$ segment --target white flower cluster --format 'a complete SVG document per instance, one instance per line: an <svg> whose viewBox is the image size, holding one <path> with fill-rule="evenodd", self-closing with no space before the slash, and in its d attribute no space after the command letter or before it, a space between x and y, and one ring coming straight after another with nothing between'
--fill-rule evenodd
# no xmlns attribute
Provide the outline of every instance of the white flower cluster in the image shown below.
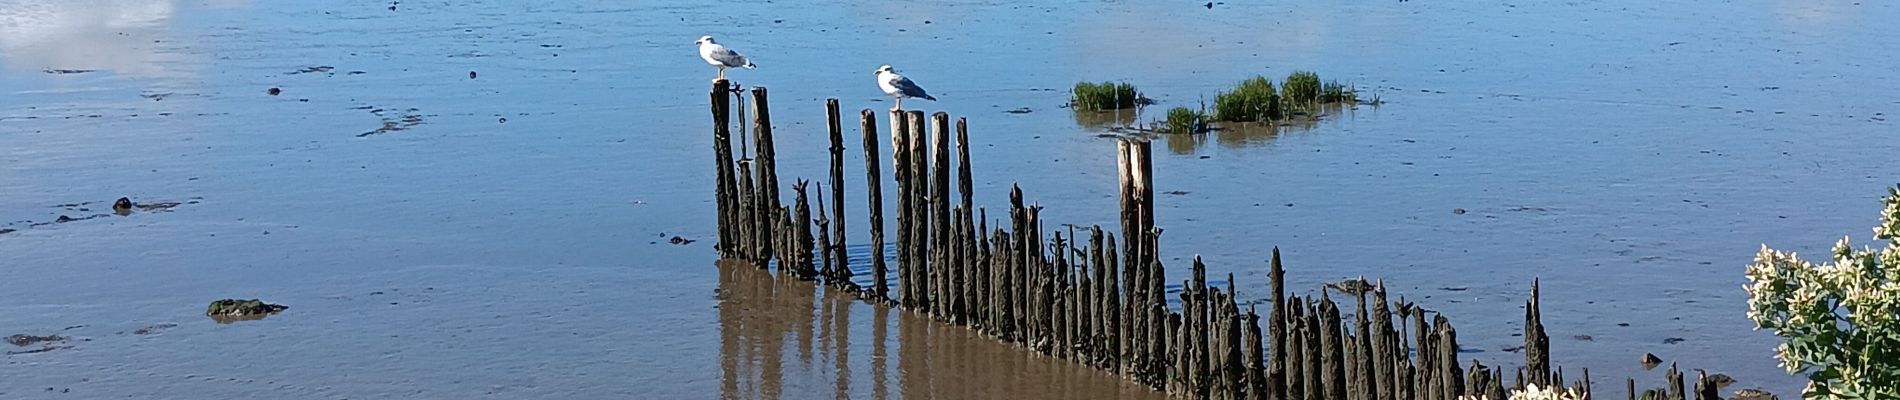
<svg viewBox="0 0 1900 400"><path fill-rule="evenodd" d="M1807 392L1824 398L1836 395L1900 395L1892 382L1900 373L1900 363L1892 349L1900 346L1900 253L1900 187L1887 195L1880 225L1874 228L1875 238L1886 241L1884 248L1853 248L1845 237L1832 248L1832 261L1822 265L1800 259L1795 253L1775 251L1764 245L1747 271L1748 317L1757 323L1757 329L1769 329L1786 340L1776 350L1779 363L1790 373L1808 373L1812 381Z"/></svg>
<svg viewBox="0 0 1900 400"><path fill-rule="evenodd" d="M1509 395L1508 400L1582 400L1588 397L1579 389L1563 389L1556 387L1541 388L1535 384L1528 384L1525 389L1513 390ZM1492 400L1485 396L1467 396L1460 396L1458 400Z"/></svg>

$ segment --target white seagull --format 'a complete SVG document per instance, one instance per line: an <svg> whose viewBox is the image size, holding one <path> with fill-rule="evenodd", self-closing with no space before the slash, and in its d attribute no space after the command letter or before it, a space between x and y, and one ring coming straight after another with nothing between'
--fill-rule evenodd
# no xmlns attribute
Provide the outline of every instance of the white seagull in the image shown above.
<svg viewBox="0 0 1900 400"><path fill-rule="evenodd" d="M934 97L930 96L926 91L907 78L894 72L893 68L889 65L883 65L876 70L877 83L884 93L895 98L897 103L892 110L902 110L901 101L905 98L920 98L932 101L937 101Z"/></svg>
<svg viewBox="0 0 1900 400"><path fill-rule="evenodd" d="M722 45L715 42L712 36L703 36L695 42L699 47L700 56L708 63L718 68L719 72L716 79L724 79L724 73L727 68L739 68L754 69L755 65L748 60L745 56Z"/></svg>

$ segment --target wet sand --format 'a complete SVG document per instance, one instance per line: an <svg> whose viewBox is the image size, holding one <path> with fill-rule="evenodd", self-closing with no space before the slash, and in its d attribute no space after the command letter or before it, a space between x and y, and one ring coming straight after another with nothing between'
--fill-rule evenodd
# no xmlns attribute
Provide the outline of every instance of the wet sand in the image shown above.
<svg viewBox="0 0 1900 400"><path fill-rule="evenodd" d="M457 398L761 396L773 386L786 398L835 396L838 367L805 367L795 332L778 354L779 380L765 378L764 354L745 353L726 374L719 271L712 266L713 209L703 89L713 72L692 56L691 40L709 33L751 55L762 68L735 73L739 82L773 87L783 179L824 174L821 98L839 96L846 110L889 107L870 84L869 69L891 63L943 99L929 106L970 118L978 205L1001 206L1009 183L1021 183L1052 223L1113 224L1113 146L1093 123L1060 107L1074 81L1130 80L1165 107L1190 106L1248 75L1313 70L1385 99L1313 126L1262 134L1231 132L1170 141L1155 170L1158 201L1171 268L1200 253L1215 277L1235 272L1241 297L1263 290L1267 246L1284 248L1292 289L1318 291L1320 283L1360 275L1387 278L1397 294L1454 317L1469 354L1490 364L1519 359L1516 321L1531 278L1543 277L1545 319L1557 365L1590 367L1601 388L1625 376L1660 382L1636 362L1644 351L1786 395L1800 386L1769 358L1776 338L1751 329L1743 313L1742 268L1761 243L1818 255L1841 234L1863 235L1881 190L1900 180L1886 165L1900 143L1890 139L1895 46L1894 5L1840 2L1446 4L1423 2L1265 5L1108 2L529 4L496 1L337 5L288 2L0 1L0 233L0 292L0 334L63 335L72 348L3 357L0 398ZM873 373L873 309L855 304L811 340L848 342L851 396L907 396L903 359L904 316L889 315L888 376ZM1033 368L1017 387L1088 382L1097 372L1061 365L1045 367L973 344L923 357L964 369L944 353ZM255 297L292 308L268 319L220 325L201 315L206 301ZM103 213L121 195L141 201L197 201L170 211L31 225ZM862 184L851 176L849 215L864 215ZM743 327L738 343L763 343L766 335ZM858 218L849 242L868 242Z"/></svg>
<svg viewBox="0 0 1900 400"><path fill-rule="evenodd" d="M770 273L746 265L724 264L720 265L721 389L722 398L837 398L841 399L886 398L927 399L995 398L1084 399L1164 399L1164 395L1109 374L1068 361L1055 359L994 341L968 329L934 321L926 317L860 301L854 294L839 293L794 279L774 280Z"/></svg>

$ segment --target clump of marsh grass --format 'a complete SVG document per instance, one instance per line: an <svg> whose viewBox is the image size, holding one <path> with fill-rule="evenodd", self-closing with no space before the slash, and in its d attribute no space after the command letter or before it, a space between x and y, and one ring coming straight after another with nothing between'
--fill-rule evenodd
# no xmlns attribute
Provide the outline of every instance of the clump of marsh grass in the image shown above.
<svg viewBox="0 0 1900 400"><path fill-rule="evenodd" d="M1205 130L1204 117L1200 112L1184 107L1174 107L1167 112L1165 125L1168 133L1181 134L1201 133Z"/></svg>
<svg viewBox="0 0 1900 400"><path fill-rule="evenodd" d="M1266 121L1282 119L1288 116L1306 113L1324 104L1343 103L1357 103L1357 91L1349 85L1331 81L1324 81L1315 73L1308 71L1296 71L1289 75L1280 85L1276 92L1272 81L1260 76L1245 80L1232 90L1216 96L1214 118L1221 121L1236 122Z"/></svg>
<svg viewBox="0 0 1900 400"><path fill-rule="evenodd" d="M1281 114L1279 99L1272 82L1260 75L1243 81L1232 90L1217 95L1214 103L1215 117L1223 121L1245 122L1250 121L1265 121L1279 118Z"/></svg>
<svg viewBox="0 0 1900 400"><path fill-rule="evenodd" d="M1316 73L1308 71L1295 71L1284 80L1281 86L1282 98L1291 103L1300 104L1307 104L1319 101L1322 91L1322 82Z"/></svg>
<svg viewBox="0 0 1900 400"><path fill-rule="evenodd" d="M1099 83L1081 82L1076 84L1072 90L1072 105L1075 109L1089 111L1111 110L1133 108L1141 103L1141 98L1135 87L1130 83L1103 82Z"/></svg>
<svg viewBox="0 0 1900 400"><path fill-rule="evenodd" d="M1356 103L1358 99L1356 91L1351 86L1340 84L1336 82L1327 82L1322 87L1317 98L1318 101L1324 103Z"/></svg>

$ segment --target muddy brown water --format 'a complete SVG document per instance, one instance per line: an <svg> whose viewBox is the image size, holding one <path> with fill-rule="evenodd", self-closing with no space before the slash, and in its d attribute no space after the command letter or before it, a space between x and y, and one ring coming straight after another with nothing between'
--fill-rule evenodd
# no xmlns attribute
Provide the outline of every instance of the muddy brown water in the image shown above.
<svg viewBox="0 0 1900 400"><path fill-rule="evenodd" d="M1896 88L1895 6L1869 1L1743 1L1717 4L1397 2L1252 4L1062 1L620 3L422 2L335 4L238 1L0 1L0 233L0 333L73 337L70 348L6 356L0 364L0 398L586 398L837 397L944 398L1145 397L1099 372L1039 359L926 322L803 289L761 295L758 281L723 281L710 250L713 220L704 91L712 71L693 56L692 40L709 34L750 55L761 68L733 72L739 83L773 88L782 178L824 174L822 98L840 97L847 110L890 107L870 83L872 68L891 63L943 100L914 104L970 118L979 204L1004 205L1007 185L1019 181L1051 222L1113 225L1113 142L1095 136L1115 117L1078 116L1060 107L1074 81L1129 80L1164 107L1193 106L1252 73L1279 78L1297 68L1352 83L1386 105L1345 110L1316 125L1171 138L1156 164L1158 194L1165 252L1175 272L1200 253L1216 277L1234 272L1243 299L1264 291L1267 247L1284 249L1293 290L1316 292L1322 282L1362 275L1387 278L1396 293L1455 319L1469 356L1514 366L1520 309L1531 278L1544 279L1546 321L1558 365L1589 368L1604 388L1627 376L1658 385L1662 373L1640 367L1643 352L1787 395L1800 386L1769 358L1776 340L1743 318L1742 268L1762 243L1819 255L1840 235L1866 236L1883 188L1900 181L1891 167ZM200 314L209 300L256 297L292 308L268 319L220 325ZM195 200L170 211L32 225L102 213L121 195L142 203ZM861 172L849 173L851 244L865 244ZM91 202L93 213L59 207Z"/></svg>

